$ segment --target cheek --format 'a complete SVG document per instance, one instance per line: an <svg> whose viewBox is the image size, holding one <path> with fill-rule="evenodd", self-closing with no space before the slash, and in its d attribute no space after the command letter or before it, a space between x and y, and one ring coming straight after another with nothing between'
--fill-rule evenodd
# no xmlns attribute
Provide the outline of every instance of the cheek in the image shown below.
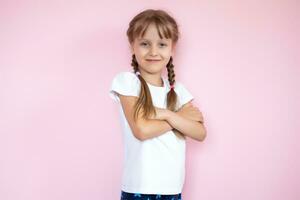
<svg viewBox="0 0 300 200"><path fill-rule="evenodd" d="M141 52L135 52L136 59L137 61L140 65L144 63L145 62L144 59L145 57L143 53Z"/></svg>
<svg viewBox="0 0 300 200"><path fill-rule="evenodd" d="M138 48L137 48L135 52L136 55L142 58L143 57L147 54L148 51L146 49Z"/></svg>
<svg viewBox="0 0 300 200"><path fill-rule="evenodd" d="M166 59L167 63L168 61L172 55L171 54L170 52L166 52L163 54L162 55L165 61Z"/></svg>
<svg viewBox="0 0 300 200"><path fill-rule="evenodd" d="M166 48L168 49L164 49L161 54L164 58L170 58L172 53L171 48Z"/></svg>

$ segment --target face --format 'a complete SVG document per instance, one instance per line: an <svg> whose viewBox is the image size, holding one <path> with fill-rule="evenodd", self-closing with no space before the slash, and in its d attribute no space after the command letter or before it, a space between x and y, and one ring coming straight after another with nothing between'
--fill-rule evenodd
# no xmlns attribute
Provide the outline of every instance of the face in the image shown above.
<svg viewBox="0 0 300 200"><path fill-rule="evenodd" d="M156 74L161 74L164 69L169 61L169 60L173 53L174 45L171 39L160 38L156 28L154 24L150 24L147 29L145 33L143 38L140 37L135 39L131 47L132 54L135 54L136 59L139 64L139 69L141 73Z"/></svg>

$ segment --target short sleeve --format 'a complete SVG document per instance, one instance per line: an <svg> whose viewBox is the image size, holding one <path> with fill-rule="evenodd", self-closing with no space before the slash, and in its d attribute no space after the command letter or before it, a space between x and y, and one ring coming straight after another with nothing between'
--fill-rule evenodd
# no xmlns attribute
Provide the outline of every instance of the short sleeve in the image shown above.
<svg viewBox="0 0 300 200"><path fill-rule="evenodd" d="M134 96L138 97L139 96L140 88L140 81L136 75L132 72L121 72L114 77L110 88L109 95L114 101L119 102L120 102L118 95L119 94L127 96Z"/></svg>
<svg viewBox="0 0 300 200"><path fill-rule="evenodd" d="M177 94L179 98L179 108L183 106L185 104L194 99L194 97L192 95L186 88L182 83L178 82L176 84L175 91Z"/></svg>

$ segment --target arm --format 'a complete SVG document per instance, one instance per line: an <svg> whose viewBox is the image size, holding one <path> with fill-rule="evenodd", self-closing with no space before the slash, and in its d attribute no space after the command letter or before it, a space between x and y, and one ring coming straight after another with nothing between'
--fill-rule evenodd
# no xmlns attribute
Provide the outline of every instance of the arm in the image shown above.
<svg viewBox="0 0 300 200"><path fill-rule="evenodd" d="M168 115L166 119L170 124L173 127L179 131L183 134L194 139L198 141L202 141L205 139L206 135L206 129L203 123L202 123L195 121L190 120L183 117L176 113L177 112L168 111L169 114Z"/></svg>
<svg viewBox="0 0 300 200"><path fill-rule="evenodd" d="M136 121L134 121L134 106L138 98L133 96L126 96L118 94L126 118L131 129L133 133L136 138L142 141L161 135L173 129L173 128L166 120L148 119L146 120L142 118L141 114L142 112L139 113Z"/></svg>
<svg viewBox="0 0 300 200"><path fill-rule="evenodd" d="M158 109L159 113L160 113L157 117L162 120L166 120L172 127L181 132L181 133L198 141L202 141L205 139L206 135L206 129L203 123L203 118L201 112L197 109L199 108L193 107L193 106L191 102L190 102L182 106L178 112L173 112L169 110L163 109Z"/></svg>
<svg viewBox="0 0 300 200"><path fill-rule="evenodd" d="M180 115L180 112L176 113L165 109L157 109L158 116L153 119L143 119L139 113L136 123L133 118L134 108L135 103L138 98L136 97L119 95L119 96L124 113L130 127L133 133L136 138L142 141L156 137L161 135L171 130L175 129L185 135L200 141L204 140L206 134L206 130L204 136L202 131L205 130L204 126L200 123L183 117L183 115ZM181 108L188 108L192 103L188 103ZM198 130L202 130L199 136Z"/></svg>

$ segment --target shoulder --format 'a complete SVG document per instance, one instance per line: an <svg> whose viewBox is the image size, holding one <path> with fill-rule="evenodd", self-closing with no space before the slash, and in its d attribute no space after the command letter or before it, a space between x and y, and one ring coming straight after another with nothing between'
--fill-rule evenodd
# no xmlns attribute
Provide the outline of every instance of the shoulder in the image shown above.
<svg viewBox="0 0 300 200"><path fill-rule="evenodd" d="M175 86L175 91L177 94L179 98L179 103L180 107L194 99L193 95L190 92L185 85L181 82L176 81Z"/></svg>
<svg viewBox="0 0 300 200"><path fill-rule="evenodd" d="M114 99L119 101L118 93L119 94L127 96L137 96L138 98L140 91L140 81L136 74L132 72L126 72L120 72L114 76L113 80L111 84L110 91L110 96Z"/></svg>
<svg viewBox="0 0 300 200"><path fill-rule="evenodd" d="M176 92L179 92L180 93L184 90L186 90L186 88L182 82L178 81L176 81L175 84L175 88L174 88Z"/></svg>
<svg viewBox="0 0 300 200"><path fill-rule="evenodd" d="M129 82L136 81L134 82L139 82L139 80L135 73L127 71L123 71L125 72L120 72L114 76L113 81L116 81L124 83Z"/></svg>

